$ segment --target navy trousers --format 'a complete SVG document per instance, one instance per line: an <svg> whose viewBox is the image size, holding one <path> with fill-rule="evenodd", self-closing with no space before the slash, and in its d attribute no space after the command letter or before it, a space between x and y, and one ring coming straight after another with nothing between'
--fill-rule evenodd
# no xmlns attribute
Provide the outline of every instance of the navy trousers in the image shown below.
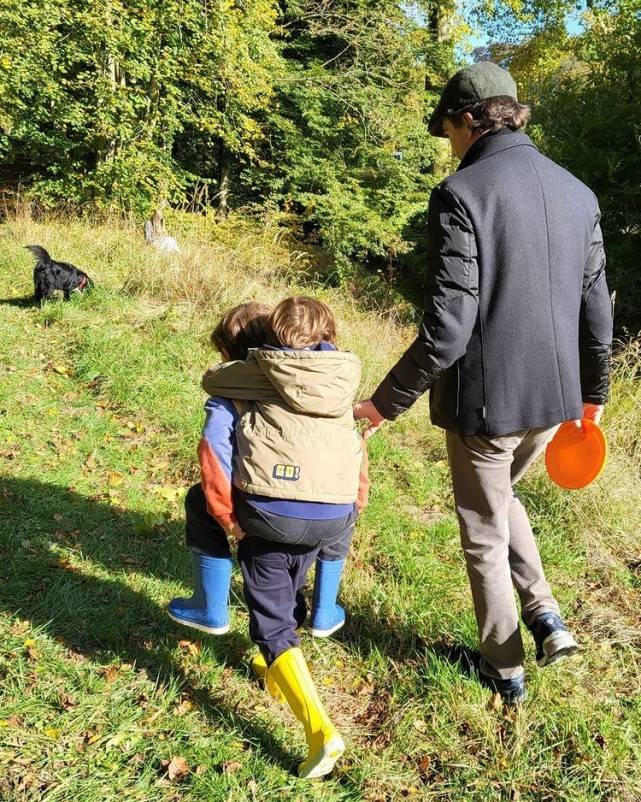
<svg viewBox="0 0 641 802"><path fill-rule="evenodd" d="M243 498L235 500L235 515L247 536L238 544L238 558L243 576L244 592L250 615L249 635L251 639L260 649L269 665L278 655L300 643L296 630L305 620L307 612L302 590L307 573L317 556L324 560L342 560L348 553L357 513L335 519L318 521L283 517L256 509ZM189 548L214 557L230 557L231 553L226 533L207 510L204 493L200 484L190 488L185 499L186 517L186 541Z"/></svg>

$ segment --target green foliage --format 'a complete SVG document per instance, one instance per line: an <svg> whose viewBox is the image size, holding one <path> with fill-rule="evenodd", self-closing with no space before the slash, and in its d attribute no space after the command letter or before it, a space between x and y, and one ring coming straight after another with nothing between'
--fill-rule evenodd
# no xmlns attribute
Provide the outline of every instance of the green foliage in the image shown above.
<svg viewBox="0 0 641 802"><path fill-rule="evenodd" d="M378 259L390 265L412 245L402 236L407 220L426 206L435 151L422 122L437 93L426 89L440 84L450 69L456 30L443 34L443 21L454 19L451 3L324 0L255 0L203 3L199 0L139 0L125 4L115 0L35 0L25 9L19 0L5 0L0 11L0 148L9 178L21 179L42 202L51 205L66 203L133 210L138 216L146 215L160 198L197 207L217 202L224 213L229 206L268 201L296 213L307 237L319 238L334 258L339 275L349 270L350 260Z"/></svg>
<svg viewBox="0 0 641 802"><path fill-rule="evenodd" d="M617 290L616 316L618 328L627 327L633 334L641 330L641 273L638 256L641 249L641 188L638 177L641 173L641 101L638 90L641 80L641 7L638 0L621 0L605 8L594 7L585 17L586 32L578 37L568 37L563 31L541 31L523 43L507 49L510 67L533 108L533 122L530 132L542 151L569 169L595 191L601 207L610 287Z"/></svg>
<svg viewBox="0 0 641 802"><path fill-rule="evenodd" d="M277 88L277 99L268 115L271 134L265 158L274 168L268 172L256 167L246 172L249 183L298 212L308 232L317 232L336 260L339 273L349 268L350 261L368 259L394 260L409 247L401 232L408 218L424 207L432 180L428 170L434 159L435 146L425 131L426 95L425 90L426 72L440 70L443 49L451 56L451 44L437 46L426 19L420 18L420 7L366 0L328 3L311 0L287 3L284 9L282 51L287 67Z"/></svg>
<svg viewBox="0 0 641 802"><path fill-rule="evenodd" d="M0 58L0 150L22 178L35 181L34 192L46 201L67 201L130 208L144 215L159 197L181 200L195 166L176 161L173 149L182 132L197 133L202 150L215 147L226 149L240 159L253 157L261 132L254 115L269 99L276 49L270 39L276 16L273 0L249 0L240 7L228 0L208 5L196 0L139 0L126 4L113 0L97 3L62 0L37 0L26 7L16 0L6 0L0 14L0 40L4 45ZM217 179L204 171L201 177Z"/></svg>

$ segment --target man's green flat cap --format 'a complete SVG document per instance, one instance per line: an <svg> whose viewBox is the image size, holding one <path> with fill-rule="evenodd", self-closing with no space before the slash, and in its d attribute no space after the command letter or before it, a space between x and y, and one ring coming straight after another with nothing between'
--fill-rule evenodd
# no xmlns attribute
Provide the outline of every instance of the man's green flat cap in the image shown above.
<svg viewBox="0 0 641 802"><path fill-rule="evenodd" d="M428 125L429 132L435 136L444 137L442 125L444 115L451 112L460 112L466 107L480 100L498 96L508 96L517 100L517 87L510 73L493 62L484 61L475 63L462 69L450 78L433 113L430 118Z"/></svg>

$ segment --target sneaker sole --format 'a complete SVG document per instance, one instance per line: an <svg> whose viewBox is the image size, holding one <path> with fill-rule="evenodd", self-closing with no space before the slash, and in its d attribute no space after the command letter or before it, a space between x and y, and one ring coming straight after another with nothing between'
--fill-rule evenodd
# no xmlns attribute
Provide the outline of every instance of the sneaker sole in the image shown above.
<svg viewBox="0 0 641 802"><path fill-rule="evenodd" d="M332 627L328 629L311 628L311 636L320 638L328 637L343 627L345 623L345 619Z"/></svg>
<svg viewBox="0 0 641 802"><path fill-rule="evenodd" d="M184 619L180 618L169 612L167 612L168 616L175 622L183 625L209 634L218 635L226 634L230 628L229 624L222 627L216 627L218 628L211 627Z"/></svg>
<svg viewBox="0 0 641 802"><path fill-rule="evenodd" d="M345 745L341 737L335 737L325 744L319 752L311 759L299 765L298 775L302 779L312 779L324 776L331 772L337 760L343 753L345 749Z"/></svg>
<svg viewBox="0 0 641 802"><path fill-rule="evenodd" d="M543 641L542 648L544 653L542 657L537 660L537 666L544 667L553 664L564 658L574 655L580 648L569 631L560 630L551 634Z"/></svg>

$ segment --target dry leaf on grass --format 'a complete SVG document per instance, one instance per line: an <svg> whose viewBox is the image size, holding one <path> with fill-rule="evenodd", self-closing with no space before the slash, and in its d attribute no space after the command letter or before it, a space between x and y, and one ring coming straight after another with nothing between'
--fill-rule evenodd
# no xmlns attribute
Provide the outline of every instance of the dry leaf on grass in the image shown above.
<svg viewBox="0 0 641 802"><path fill-rule="evenodd" d="M120 670L120 666L115 664L111 664L103 668L101 673L102 673L108 683L110 683L116 680L118 676Z"/></svg>
<svg viewBox="0 0 641 802"><path fill-rule="evenodd" d="M178 781L184 778L189 772L189 767L185 759L180 756L174 756L169 760L161 760L161 766L166 769L169 780L174 781Z"/></svg>
<svg viewBox="0 0 641 802"><path fill-rule="evenodd" d="M69 710L75 708L77 705L77 701L74 697L67 693L62 693L60 697L60 703L61 707L65 710Z"/></svg>
<svg viewBox="0 0 641 802"><path fill-rule="evenodd" d="M173 714L177 716L182 716L194 709L194 704L190 699L185 699L178 705L173 708Z"/></svg>
<svg viewBox="0 0 641 802"><path fill-rule="evenodd" d="M113 487L123 484L124 479L124 475L118 471L112 470L107 471L108 484Z"/></svg>
<svg viewBox="0 0 641 802"><path fill-rule="evenodd" d="M198 642L194 642L187 640L180 640L178 646L179 644L180 649L194 657L198 656L201 651L201 644Z"/></svg>
<svg viewBox="0 0 641 802"><path fill-rule="evenodd" d="M221 773L225 775L229 775L235 772L242 767L242 763L235 761L229 761L221 764L220 769Z"/></svg>
<svg viewBox="0 0 641 802"><path fill-rule="evenodd" d="M32 639L28 639L23 643L28 659L33 660L38 659L40 655L39 650L38 652L36 641Z"/></svg>

